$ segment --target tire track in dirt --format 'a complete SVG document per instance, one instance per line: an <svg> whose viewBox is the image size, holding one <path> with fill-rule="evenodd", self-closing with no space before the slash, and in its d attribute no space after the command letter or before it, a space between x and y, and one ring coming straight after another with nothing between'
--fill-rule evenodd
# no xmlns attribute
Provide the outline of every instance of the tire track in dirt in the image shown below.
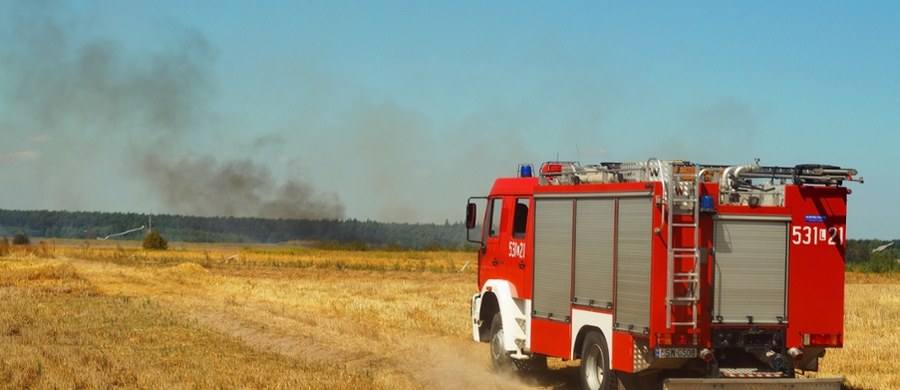
<svg viewBox="0 0 900 390"><path fill-rule="evenodd" d="M288 357L340 363L348 370L375 370L379 372L385 385L413 388L453 389L470 388L522 389L533 388L516 382L515 378L505 378L490 373L487 361L487 351L480 345L441 338L409 334L402 340L391 340L393 347L383 345L363 337L313 329L307 329L299 331L285 329L291 320L280 320L280 324L263 328L259 324L244 320L244 315L234 316L227 313L194 311L191 317L200 323L217 331L237 338L256 349L281 354ZM318 332L313 336L304 335L307 331Z"/></svg>
<svg viewBox="0 0 900 390"><path fill-rule="evenodd" d="M219 275L178 275L171 272L207 272L196 267L177 266L169 268L147 267L134 267L80 260L67 260L104 293L111 295L126 295L150 298L202 326L233 337L256 350L274 353L294 359L338 364L343 370L370 373L374 388L416 388L459 389L463 388L532 389L541 385L527 385L515 378L497 376L490 371L487 346L467 340L412 332L385 334L374 333L363 323L351 318L295 312L283 308L276 310L258 302L248 301L236 302L221 291L225 286L248 283L250 276L241 276L240 280Z"/></svg>

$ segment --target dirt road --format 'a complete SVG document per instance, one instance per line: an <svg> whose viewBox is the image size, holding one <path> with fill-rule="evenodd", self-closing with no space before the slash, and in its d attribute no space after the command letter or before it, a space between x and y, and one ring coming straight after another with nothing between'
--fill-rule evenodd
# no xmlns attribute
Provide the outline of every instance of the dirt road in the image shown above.
<svg viewBox="0 0 900 390"><path fill-rule="evenodd" d="M207 269L190 262L168 267L123 265L75 259L64 259L104 294L150 299L201 326L232 337L255 349L303 361L340 362L339 367L349 373L367 375L375 388L428 388L449 389L472 388L516 389L535 388L563 388L571 386L574 372L571 368L556 369L540 377L527 380L501 377L490 372L487 345L470 342L467 314L472 285L471 275L274 268L219 268Z"/></svg>

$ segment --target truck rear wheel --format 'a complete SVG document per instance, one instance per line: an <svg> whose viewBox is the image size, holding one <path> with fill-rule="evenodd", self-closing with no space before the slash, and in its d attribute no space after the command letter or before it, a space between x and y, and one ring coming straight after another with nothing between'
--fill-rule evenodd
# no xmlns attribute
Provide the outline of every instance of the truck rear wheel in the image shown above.
<svg viewBox="0 0 900 390"><path fill-rule="evenodd" d="M585 338L582 349L580 369L581 377L581 388L584 390L611 390L618 384L610 365L609 353L606 340L602 333L598 332L590 332Z"/></svg>

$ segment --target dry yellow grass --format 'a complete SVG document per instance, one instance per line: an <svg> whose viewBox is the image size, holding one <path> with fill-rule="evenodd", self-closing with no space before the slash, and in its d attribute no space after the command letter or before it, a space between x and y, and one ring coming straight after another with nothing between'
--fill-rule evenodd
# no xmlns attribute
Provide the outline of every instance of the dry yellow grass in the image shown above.
<svg viewBox="0 0 900 390"><path fill-rule="evenodd" d="M474 291L474 263L459 272L475 255L449 252L349 252L225 245L194 246L157 252L108 243L78 242L65 245L49 243L37 248L14 248L0 260L0 373L0 386L15 388L127 387L132 388L402 388L567 388L577 382L573 365L552 360L550 373L525 384L490 374L487 346L471 342L468 323L469 297ZM820 376L845 376L850 388L900 388L896 367L898 340L896 318L900 318L900 277L848 274L845 349L831 351L822 363Z"/></svg>
<svg viewBox="0 0 900 390"><path fill-rule="evenodd" d="M819 376L826 377L844 376L848 387L854 389L900 389L900 275L848 273L846 287L844 348L829 351L821 362Z"/></svg>
<svg viewBox="0 0 900 390"><path fill-rule="evenodd" d="M60 257L110 261L120 264L135 265L146 263L155 265L193 262L206 267L261 267L388 271L462 272L474 274L475 270L472 264L468 264L474 257L470 254L461 252L381 251L343 251L277 247L270 245L263 245L250 247L231 244L181 245L179 249L163 251L148 251L140 248L132 242L114 246L108 242L83 241L74 245L57 245L51 242L43 246L49 251Z"/></svg>
<svg viewBox="0 0 900 390"><path fill-rule="evenodd" d="M103 294L89 281L81 277L75 266L65 261L28 259L21 261L3 261L0 282L0 351L0 383L7 388L101 388L108 387L153 388L265 387L308 388L364 386L370 381L363 373L343 370L339 362L289 358L254 348L229 336L201 326L195 321L146 296L111 296Z"/></svg>
<svg viewBox="0 0 900 390"><path fill-rule="evenodd" d="M0 338L0 349L11 352L0 360L0 381L14 387L125 387L376 388L389 389L482 387L513 388L519 386L490 374L486 350L468 340L468 299L474 288L472 267L458 273L470 254L450 253L395 253L241 250L234 257L233 248L158 252L113 248L57 247L53 258L42 258L23 250L0 259L0 297L0 331L9 328ZM57 343L56 335L65 335L65 339Z"/></svg>

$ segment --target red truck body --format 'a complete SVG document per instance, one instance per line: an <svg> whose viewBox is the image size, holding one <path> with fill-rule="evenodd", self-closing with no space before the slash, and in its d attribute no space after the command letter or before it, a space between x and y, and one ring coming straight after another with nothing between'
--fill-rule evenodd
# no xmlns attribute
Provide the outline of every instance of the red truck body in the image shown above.
<svg viewBox="0 0 900 390"><path fill-rule="evenodd" d="M815 370L826 348L840 348L843 342L844 266L848 188L841 186L857 172L832 166L763 167L757 166L701 166L682 161L651 161L634 163L608 163L584 167L574 163L545 163L538 176L496 179L479 220L470 201L467 220L470 227L482 222L478 268L478 293L472 299L473 339L491 343L496 362L496 350L505 351L514 363L550 357L600 360L600 376L616 373L620 377L644 373L692 372L699 377L793 378L794 369ZM599 345L591 349L586 340Z"/></svg>

